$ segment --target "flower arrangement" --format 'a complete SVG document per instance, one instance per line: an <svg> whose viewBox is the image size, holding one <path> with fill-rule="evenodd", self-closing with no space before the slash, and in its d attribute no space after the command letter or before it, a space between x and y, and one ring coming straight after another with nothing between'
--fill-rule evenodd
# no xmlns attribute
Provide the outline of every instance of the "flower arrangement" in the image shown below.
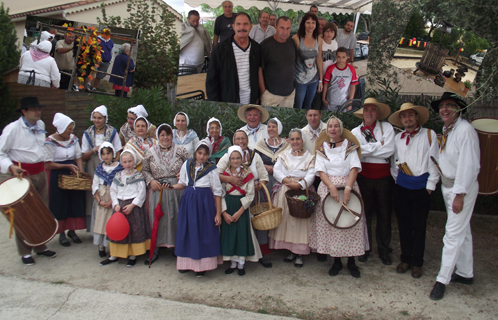
<svg viewBox="0 0 498 320"><path fill-rule="evenodd" d="M78 79L82 84L84 81L84 77L86 74L88 79L93 80L93 77L91 73L99 64L103 60L101 55L102 51L99 45L100 41L97 37L97 31L95 27L90 27L88 28L84 25L77 28L89 34L79 38L75 41L81 41L81 47L80 54L78 60L78 67L79 75ZM79 88L84 90L84 86L80 84Z"/></svg>

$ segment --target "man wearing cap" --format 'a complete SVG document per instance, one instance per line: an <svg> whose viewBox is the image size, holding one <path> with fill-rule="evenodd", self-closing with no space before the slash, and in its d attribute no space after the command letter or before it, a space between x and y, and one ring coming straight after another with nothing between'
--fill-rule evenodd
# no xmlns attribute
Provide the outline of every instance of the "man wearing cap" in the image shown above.
<svg viewBox="0 0 498 320"><path fill-rule="evenodd" d="M442 140L440 145L439 164L441 171L442 191L447 212L447 219L443 244L441 267L434 286L429 297L435 301L444 298L445 288L450 282L469 285L473 283L473 248L470 221L478 192L478 183L477 178L480 168L480 151L477 133L470 123L459 116L466 111L467 104L455 94L446 91L439 100L431 102L433 110L438 112L444 123Z"/></svg>
<svg viewBox="0 0 498 320"><path fill-rule="evenodd" d="M395 146L394 161L391 165L391 173L396 183L394 189L394 207L398 223L401 251L400 262L396 269L397 273L404 273L412 266L411 276L415 278L421 278L425 246L427 220L430 207L430 193L434 191L439 178L436 164L430 158L438 159L439 150L436 132L422 127L429 118L429 110L425 107L415 105L411 103L403 103L398 111L389 116L389 122L397 127L406 129L402 132L397 134L395 138Z"/></svg>
<svg viewBox="0 0 498 320"><path fill-rule="evenodd" d="M127 123L123 124L119 131L119 136L121 140L123 147L131 138L136 136L134 129L134 122L140 115L147 119L148 115L146 110L143 105L138 105L128 109L127 112ZM156 126L149 122L149 129L147 135L149 137L156 138Z"/></svg>
<svg viewBox="0 0 498 320"><path fill-rule="evenodd" d="M36 97L25 97L20 99L21 107L15 111L22 113L22 116L17 120L7 125L3 130L0 140L0 171L5 174L10 171L13 175L21 172L28 173L31 181L35 189L44 203L48 208L48 197L47 178L44 165L44 145L46 132L44 123L40 120L41 114L41 108L46 106L40 105ZM17 233L15 235L17 248L19 253L22 257L22 262L27 265L33 265L35 262L31 255L33 249L38 256L55 257L56 253L47 249L46 245L42 245L33 247L27 245Z"/></svg>
<svg viewBox="0 0 498 320"><path fill-rule="evenodd" d="M246 104L253 103L257 103L259 98L258 77L259 68L261 64L261 46L249 37L249 32L251 28L251 21L249 15L243 11L234 16L233 28L235 32L231 37L218 45L213 49L205 84L208 100L226 102Z"/></svg>
<svg viewBox="0 0 498 320"><path fill-rule="evenodd" d="M372 225L373 215L377 216L376 236L377 248L380 258L385 265L392 265L390 254L393 248L390 248L391 232L392 198L393 181L390 171L390 157L393 155L395 147L394 141L395 135L393 127L389 123L379 121L388 117L391 111L389 106L378 102L374 97L365 99L363 108L354 113L358 117L363 119L362 123L351 131L359 140L361 147L361 159L362 169L359 173L357 179L365 206L365 212L367 224L370 249L358 260L362 262L366 262L373 246L372 239Z"/></svg>
<svg viewBox="0 0 498 320"><path fill-rule="evenodd" d="M264 108L258 105L246 105L238 108L238 116L240 120L248 124L239 129L242 130L248 135L248 148L254 149L258 141L265 139L269 137L267 130L267 125L261 123L267 121L269 117L268 111Z"/></svg>

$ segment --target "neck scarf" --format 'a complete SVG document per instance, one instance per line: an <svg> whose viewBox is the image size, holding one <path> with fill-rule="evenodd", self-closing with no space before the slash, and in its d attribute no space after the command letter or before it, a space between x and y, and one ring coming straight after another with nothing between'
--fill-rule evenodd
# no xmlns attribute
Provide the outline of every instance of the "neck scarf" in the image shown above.
<svg viewBox="0 0 498 320"><path fill-rule="evenodd" d="M366 126L363 120L363 126L361 128L361 132L366 131L364 130L369 130L373 137L375 138L374 129L376 125L376 121L373 125L369 126Z"/></svg>
<svg viewBox="0 0 498 320"><path fill-rule="evenodd" d="M106 186L110 186L116 174L124 169L120 163L109 173L107 173L103 167L103 162L96 167L95 174L104 181L104 185Z"/></svg>
<svg viewBox="0 0 498 320"><path fill-rule="evenodd" d="M316 130L314 130L308 123L308 127L310 131L312 134L311 140L309 141L313 142L318 138L321 132L321 122Z"/></svg>
<svg viewBox="0 0 498 320"><path fill-rule="evenodd" d="M29 51L34 62L36 62L43 59L50 57L50 54L37 49L33 49Z"/></svg>
<svg viewBox="0 0 498 320"><path fill-rule="evenodd" d="M255 142L257 141L256 134L259 129L261 125L261 124L260 122L256 128L252 128L248 125L246 126L249 131L248 136L252 134Z"/></svg>
<svg viewBox="0 0 498 320"><path fill-rule="evenodd" d="M459 117L456 117L455 119L450 125L446 126L443 127L443 134L440 148L440 152L441 154L444 149L445 148L449 133L454 129L454 126Z"/></svg>
<svg viewBox="0 0 498 320"><path fill-rule="evenodd" d="M411 137L415 136L420 130L421 128L422 127L418 126L417 127L413 132L404 131L401 135L401 139L407 138L406 141L406 145L408 145Z"/></svg>

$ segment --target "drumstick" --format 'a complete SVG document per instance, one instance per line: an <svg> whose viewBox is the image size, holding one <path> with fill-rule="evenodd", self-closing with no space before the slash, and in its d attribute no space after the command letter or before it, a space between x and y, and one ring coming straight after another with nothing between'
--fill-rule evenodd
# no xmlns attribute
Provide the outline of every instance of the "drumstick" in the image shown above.
<svg viewBox="0 0 498 320"><path fill-rule="evenodd" d="M359 220L359 217L353 214L350 210L344 203L339 200L339 203L352 215L355 219L355 221Z"/></svg>
<svg viewBox="0 0 498 320"><path fill-rule="evenodd" d="M396 161L396 165L398 166L399 170L405 174L406 174L402 165L399 161Z"/></svg>
<svg viewBox="0 0 498 320"><path fill-rule="evenodd" d="M430 156L430 158L432 161L436 166L442 178L443 177L444 177L441 169L438 163L434 157L432 156Z"/></svg>
<svg viewBox="0 0 498 320"><path fill-rule="evenodd" d="M22 171L21 171L19 172L18 173L18 177L17 175L18 179L22 179ZM22 168L21 167L21 163L22 162L18 161L18 166L21 170Z"/></svg>

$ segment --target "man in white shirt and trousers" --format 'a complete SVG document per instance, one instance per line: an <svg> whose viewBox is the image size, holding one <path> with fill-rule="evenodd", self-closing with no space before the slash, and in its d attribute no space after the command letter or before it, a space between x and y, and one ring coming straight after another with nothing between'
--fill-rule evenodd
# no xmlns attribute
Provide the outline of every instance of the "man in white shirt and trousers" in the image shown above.
<svg viewBox="0 0 498 320"><path fill-rule="evenodd" d="M424 260L427 221L431 203L430 195L435 189L440 176L436 165L430 158L438 159L439 149L436 133L432 130L421 127L428 121L430 114L428 108L410 103L403 103L398 111L389 116L389 122L395 126L405 130L396 135L395 144L394 163L391 163L391 173L396 183L394 189L394 208L396 213L400 238L400 245L401 249L400 262L396 268L397 273L405 273L412 267L411 276L419 279L422 275L422 268Z"/></svg>
<svg viewBox="0 0 498 320"><path fill-rule="evenodd" d="M46 136L45 125L40 119L41 115L41 108L46 106L40 105L36 97L25 97L20 100L21 107L15 111L22 113L22 116L17 120L7 125L3 130L0 140L0 169L3 174L7 174L9 171L13 174L24 173L29 173L30 180L43 202L48 208L48 190L47 177L44 165L45 158L44 145ZM28 246L16 232L15 236L18 252L22 257L22 262L26 265L33 265L35 262L31 254L34 250L38 256L55 257L56 253L47 249L46 245L42 245L34 247ZM21 162L21 167L17 164ZM35 228L38 226L31 226Z"/></svg>
<svg viewBox="0 0 498 320"><path fill-rule="evenodd" d="M443 241L443 245L441 267L434 286L430 294L431 300L441 300L444 296L445 288L450 282L471 285L473 281L473 248L470 221L478 193L478 183L477 179L480 168L480 152L478 136L476 131L468 121L461 118L461 114L465 113L467 104L455 94L450 92L445 92L439 100L432 101L431 105L434 111L438 112L444 123L442 140L440 145L439 164L441 169L442 191L447 212L447 219Z"/></svg>

